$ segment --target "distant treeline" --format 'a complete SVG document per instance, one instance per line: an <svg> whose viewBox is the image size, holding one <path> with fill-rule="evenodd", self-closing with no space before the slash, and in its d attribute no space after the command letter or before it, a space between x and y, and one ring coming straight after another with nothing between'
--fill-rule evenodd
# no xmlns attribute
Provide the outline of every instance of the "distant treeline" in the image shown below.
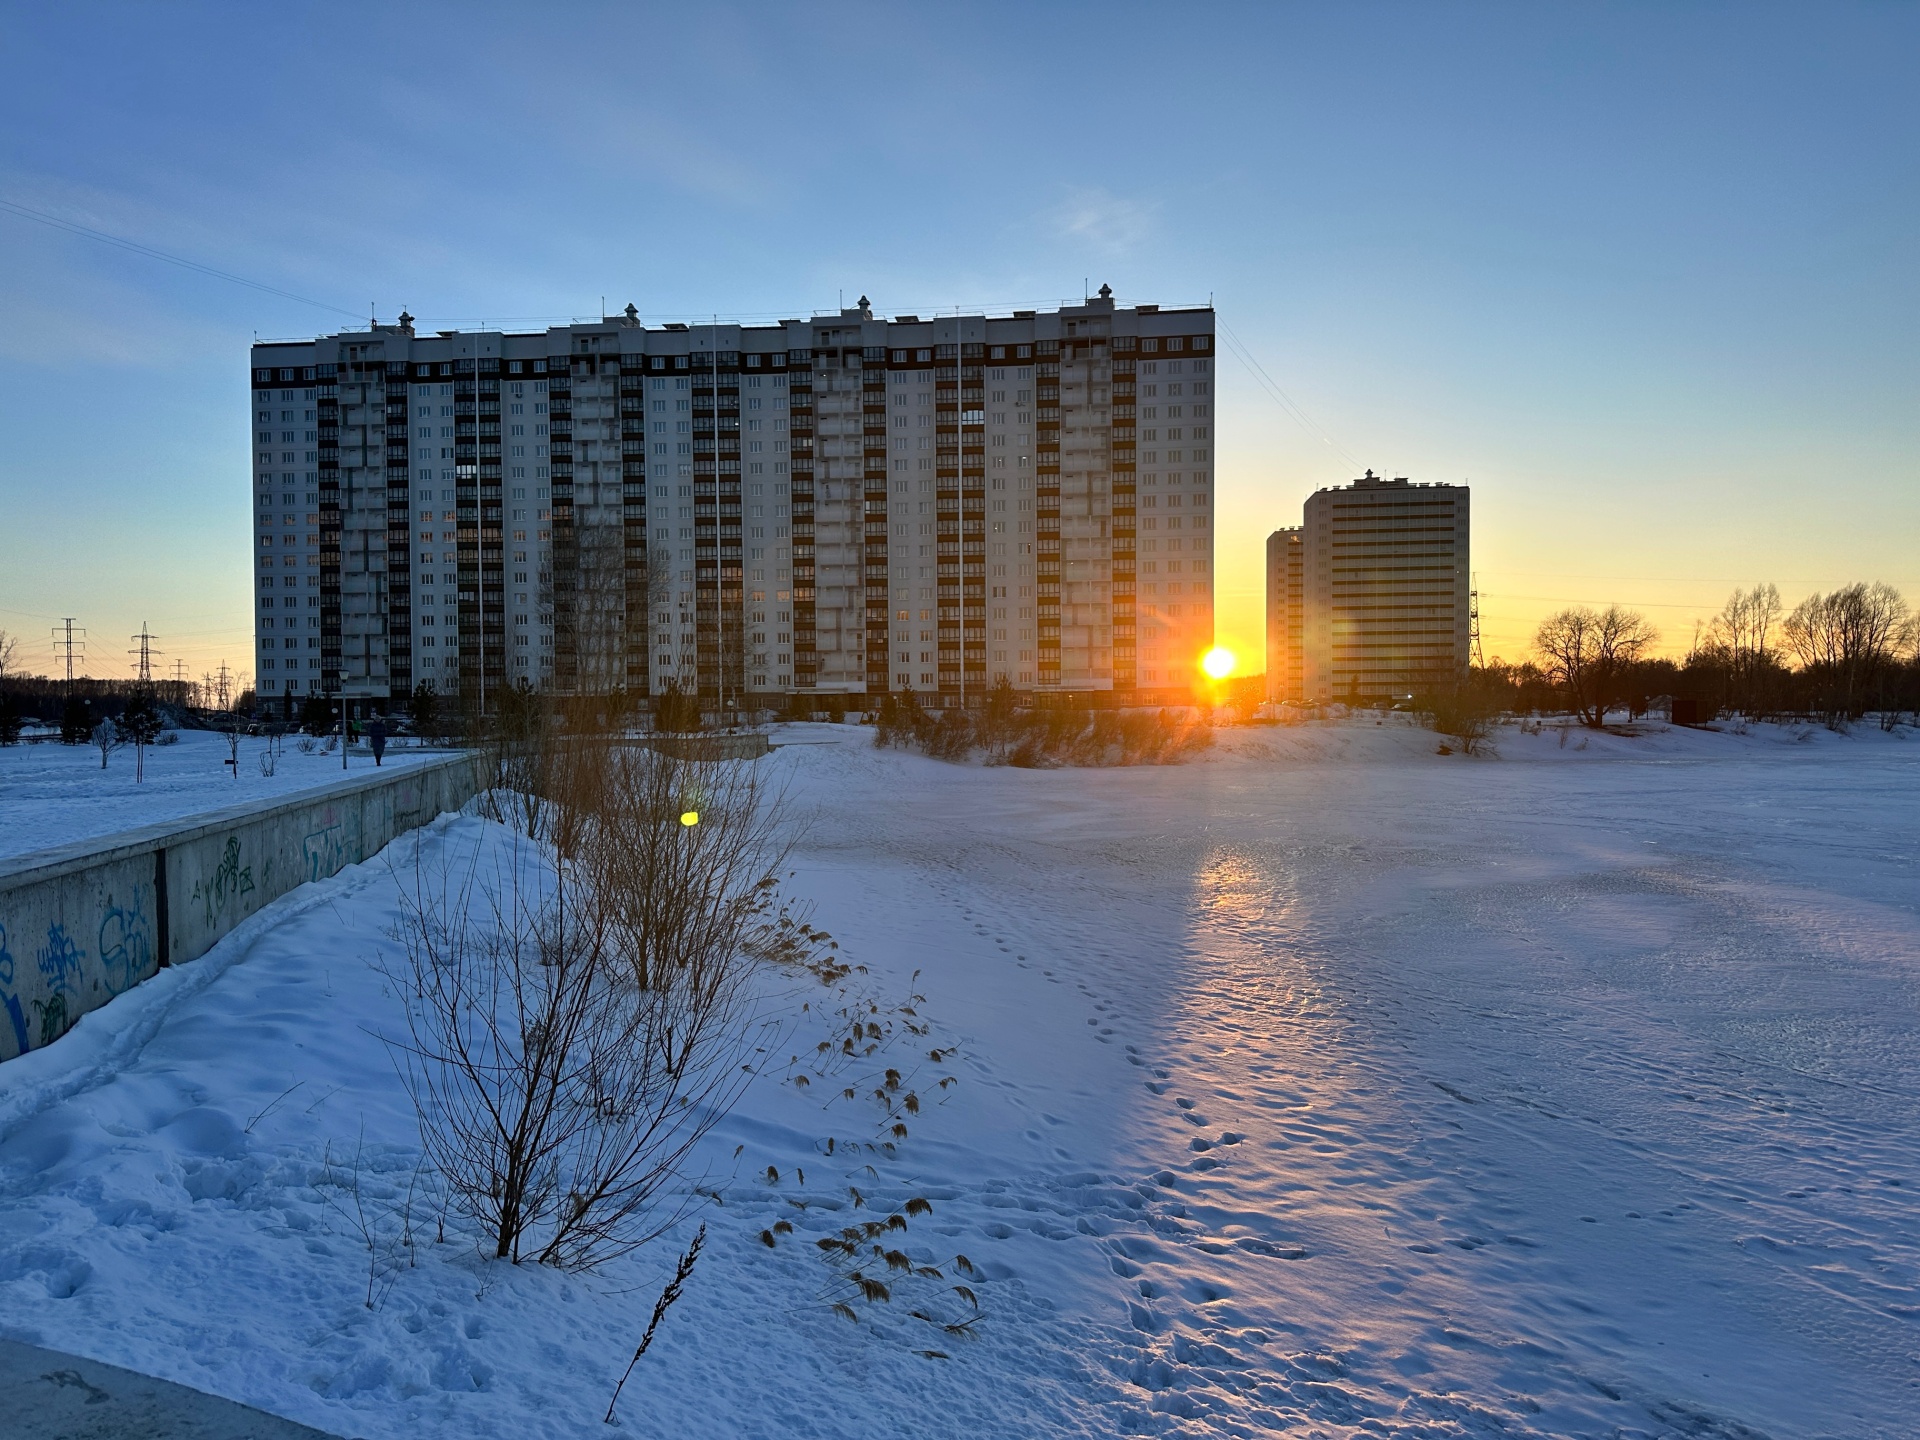
<svg viewBox="0 0 1920 1440"><path fill-rule="evenodd" d="M1603 725L1608 712L1623 709L1636 718L1664 699L1701 721L1731 713L1751 719L1806 718L1837 725L1876 715L1888 726L1920 719L1920 625L1901 592L1884 583L1859 583L1804 599L1789 612L1772 583L1736 591L1713 621L1700 626L1684 659L1650 657L1659 634L1642 616L1621 607L1567 609L1543 622L1534 639L1532 657L1520 663L1493 662L1472 672L1468 687L1486 707L1519 714L1572 713L1591 726Z"/></svg>

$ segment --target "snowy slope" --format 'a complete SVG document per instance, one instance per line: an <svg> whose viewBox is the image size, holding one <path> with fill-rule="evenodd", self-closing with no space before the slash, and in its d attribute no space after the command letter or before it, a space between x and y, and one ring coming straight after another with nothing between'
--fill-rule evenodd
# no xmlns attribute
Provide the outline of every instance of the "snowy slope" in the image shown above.
<svg viewBox="0 0 1920 1440"><path fill-rule="evenodd" d="M150 825L254 800L275 798L374 770L371 754L355 751L342 771L340 754L301 753L294 739L285 742L271 778L262 774L258 757L270 744L264 737L242 738L237 773L225 764L230 754L226 737L203 731L180 731L178 744L147 748L144 784L135 782L135 756L131 748L113 751L103 771L97 747L42 743L0 748L0 857L11 856ZM388 748L384 765L414 764L426 751Z"/></svg>
<svg viewBox="0 0 1920 1440"><path fill-rule="evenodd" d="M1895 735L1733 735L1501 736L1498 761L1436 756L1424 731L1355 724L1228 733L1203 764L1129 771L990 771L868 749L869 731L792 726L774 759L812 819L797 878L879 999L904 997L915 969L931 1030L884 1052L924 1103L892 1155L863 1074L793 1083L834 999L815 988L737 1116L714 1139L709 1251L621 1401L626 1428L655 1435L1911 1435L1915 1407L1920 1065L1920 750ZM398 913L387 857L290 896L208 957L114 1002L57 1045L0 1069L0 1331L210 1389L340 1433L379 1437L592 1434L672 1259L667 1245L593 1281L481 1263L465 1243L423 1244L367 1310L368 1252L322 1162L357 1156L376 1235L391 1237L414 1161L412 1124L376 1031L396 1014L369 962ZM940 1271L842 1319L816 1239L917 1196L934 1207L888 1240ZM481 821L446 819L421 842L429 875L499 842ZM983 1320L958 1337L909 1313L966 1319L954 1254L969 1256Z"/></svg>

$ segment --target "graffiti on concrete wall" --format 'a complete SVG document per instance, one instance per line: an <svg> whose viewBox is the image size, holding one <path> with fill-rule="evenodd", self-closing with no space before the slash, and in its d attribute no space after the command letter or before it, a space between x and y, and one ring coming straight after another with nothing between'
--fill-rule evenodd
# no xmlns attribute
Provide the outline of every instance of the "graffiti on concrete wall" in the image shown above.
<svg viewBox="0 0 1920 1440"><path fill-rule="evenodd" d="M78 1010L68 1002L80 999L76 983L85 956L60 923L49 925L46 945L37 951L36 960L47 994L47 999L34 999L33 1004L40 1021L40 1045L47 1045L64 1033L78 1016Z"/></svg>
<svg viewBox="0 0 1920 1440"><path fill-rule="evenodd" d="M230 834L218 863L210 874L197 881L192 896L192 903L202 907L206 925L211 928L220 914L255 889L252 867L240 865L240 849L237 837Z"/></svg>
<svg viewBox="0 0 1920 1440"><path fill-rule="evenodd" d="M136 891L129 905L123 908L108 896L97 936L103 983L110 995L119 995L153 973L154 940L152 926L147 916L141 895Z"/></svg>
<svg viewBox="0 0 1920 1440"><path fill-rule="evenodd" d="M363 857L359 855L358 834L350 835L344 817L334 805L328 805L322 813L320 826L302 838L302 854L306 867L305 880L313 882L332 876L349 863L355 863Z"/></svg>
<svg viewBox="0 0 1920 1440"><path fill-rule="evenodd" d="M471 774L464 768L447 766L442 773L385 780L343 802L266 807L220 836L219 830L179 835L177 850L156 848L87 865L0 887L0 1056L20 1055L58 1040L85 1014L153 976L164 953L177 964L198 957L252 909L303 882L324 880L376 853L393 837L472 795ZM160 916L169 916L168 934L161 934ZM83 937L96 941L92 953L82 947Z"/></svg>
<svg viewBox="0 0 1920 1440"><path fill-rule="evenodd" d="M5 1013L11 1026L18 1053L25 1053L29 1047L28 1029L23 1009L15 992L15 960L9 948L6 927L0 924L0 1001L4 1002Z"/></svg>

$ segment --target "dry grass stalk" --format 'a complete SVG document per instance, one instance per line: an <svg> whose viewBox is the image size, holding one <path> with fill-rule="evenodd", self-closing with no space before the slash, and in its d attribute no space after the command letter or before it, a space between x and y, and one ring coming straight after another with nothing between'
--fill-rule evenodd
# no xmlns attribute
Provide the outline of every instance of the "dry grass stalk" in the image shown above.
<svg viewBox="0 0 1920 1440"><path fill-rule="evenodd" d="M615 1408L624 1386L638 1362L648 1349L663 1318L680 1297L684 1285L695 1267L706 1237L706 1227L702 1224L688 1250L679 1257L673 1278L669 1281L656 1303L646 1330L613 1394L603 1423L615 1424Z"/></svg>

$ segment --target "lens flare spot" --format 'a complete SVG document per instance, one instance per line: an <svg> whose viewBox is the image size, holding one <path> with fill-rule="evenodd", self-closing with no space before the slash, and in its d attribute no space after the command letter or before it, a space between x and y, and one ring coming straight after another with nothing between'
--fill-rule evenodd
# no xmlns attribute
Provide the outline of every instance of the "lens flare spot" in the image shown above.
<svg viewBox="0 0 1920 1440"><path fill-rule="evenodd" d="M1223 647L1214 647L1201 660L1201 667L1208 676L1216 680L1223 679L1232 673L1236 665L1236 658L1232 652Z"/></svg>
<svg viewBox="0 0 1920 1440"><path fill-rule="evenodd" d="M681 824L685 827L692 827L699 823L700 817L697 810L689 810L682 813L679 818Z"/></svg>

